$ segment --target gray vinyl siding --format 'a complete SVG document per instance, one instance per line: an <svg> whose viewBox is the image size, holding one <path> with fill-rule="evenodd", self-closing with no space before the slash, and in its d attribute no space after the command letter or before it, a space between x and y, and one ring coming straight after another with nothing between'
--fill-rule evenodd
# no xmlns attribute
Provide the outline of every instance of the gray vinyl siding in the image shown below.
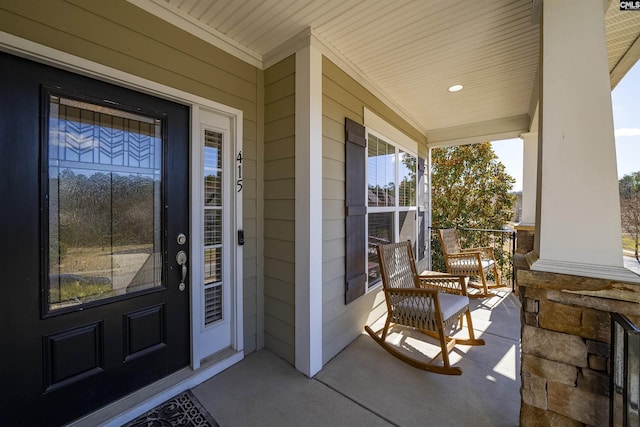
<svg viewBox="0 0 640 427"><path fill-rule="evenodd" d="M291 56L264 71L265 93L264 196L264 312L265 346L291 364L295 364L295 194L295 56Z"/></svg>
<svg viewBox="0 0 640 427"><path fill-rule="evenodd" d="M257 296L259 263L258 248L260 236L258 213L260 196L257 183L259 103L262 97L261 71L254 67L161 20L122 0L108 0L108 7L102 1L52 0L4 0L0 6L0 29L5 32L126 72L242 110L244 115L243 132L243 167L244 188L243 193L245 241L243 262L244 268L244 348L247 353L256 350L258 341L258 300Z"/></svg>
<svg viewBox="0 0 640 427"><path fill-rule="evenodd" d="M368 293L345 306L345 191L344 187L345 175L345 134L344 129L345 117L363 124L364 107L368 108L413 139L419 142L421 153L426 151L426 138L391 109L329 60L323 57L323 110L322 130L323 134L322 184L323 188L323 337L323 363L326 363L354 339L363 332L364 325L382 317L386 312L386 307L380 287Z"/></svg>

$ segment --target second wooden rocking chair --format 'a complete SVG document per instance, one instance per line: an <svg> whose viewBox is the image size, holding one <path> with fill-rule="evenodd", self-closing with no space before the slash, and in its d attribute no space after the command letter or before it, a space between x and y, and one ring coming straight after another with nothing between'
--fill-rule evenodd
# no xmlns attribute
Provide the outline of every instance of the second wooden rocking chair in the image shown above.
<svg viewBox="0 0 640 427"><path fill-rule="evenodd" d="M462 375L462 368L450 366L449 353L456 344L471 345L484 345L484 340L475 338L464 277L445 274L418 276L410 242L405 242L377 246L379 261L388 313L384 327L375 333L368 325L365 329L373 339L392 355L417 368L441 374ZM443 365L433 363L438 356L428 362L411 356L388 342L387 337L393 324L414 329L439 340ZM462 328L463 316L466 316L469 339L460 339L447 336L447 332L459 321Z"/></svg>
<svg viewBox="0 0 640 427"><path fill-rule="evenodd" d="M492 247L461 248L455 228L439 229L441 246L447 270L451 274L469 276L478 278L480 282L479 284L469 282L469 286L481 289L481 294L472 296L477 297L487 297L495 295L488 289L501 287L499 275L493 249ZM487 282L487 274L493 274L494 279L494 283Z"/></svg>

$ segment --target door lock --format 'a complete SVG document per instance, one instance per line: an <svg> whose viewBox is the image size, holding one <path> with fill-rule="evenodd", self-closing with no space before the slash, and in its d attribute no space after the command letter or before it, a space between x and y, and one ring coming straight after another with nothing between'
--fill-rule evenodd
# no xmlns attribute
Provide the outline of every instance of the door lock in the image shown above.
<svg viewBox="0 0 640 427"><path fill-rule="evenodd" d="M187 256L185 252L186 251L180 250L176 255L176 260L177 264L181 266L181 269L182 277L178 287L180 291L184 291L185 287L186 287L184 282L185 282L187 274Z"/></svg>
<svg viewBox="0 0 640 427"><path fill-rule="evenodd" d="M181 233L179 234L178 235L176 240L179 245L184 245L186 242L187 238L185 234Z"/></svg>

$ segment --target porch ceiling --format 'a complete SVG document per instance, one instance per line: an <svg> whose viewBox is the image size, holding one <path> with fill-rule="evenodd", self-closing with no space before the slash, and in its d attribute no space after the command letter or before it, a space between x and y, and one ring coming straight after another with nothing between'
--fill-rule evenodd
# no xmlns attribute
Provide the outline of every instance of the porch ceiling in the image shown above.
<svg viewBox="0 0 640 427"><path fill-rule="evenodd" d="M505 136L529 130L537 105L536 85L539 51L538 0L485 0L464 5L446 0L158 0L128 0L133 3L198 35L225 44L262 68L291 40L308 28L361 78L396 106L410 122L426 133L430 142L461 141L474 135ZM618 1L610 1L606 18L612 88L640 56L640 12L620 12ZM456 93L447 92L447 87L461 83L465 89Z"/></svg>

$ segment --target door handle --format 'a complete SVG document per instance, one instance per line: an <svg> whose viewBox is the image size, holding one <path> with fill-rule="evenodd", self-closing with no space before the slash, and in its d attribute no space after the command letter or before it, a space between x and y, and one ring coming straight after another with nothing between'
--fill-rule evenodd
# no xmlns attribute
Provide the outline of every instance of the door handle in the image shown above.
<svg viewBox="0 0 640 427"><path fill-rule="evenodd" d="M184 291L185 287L186 287L184 282L185 282L187 275L187 256L185 252L186 251L180 250L176 255L176 260L177 264L181 266L181 271L182 277L178 287L180 291Z"/></svg>

